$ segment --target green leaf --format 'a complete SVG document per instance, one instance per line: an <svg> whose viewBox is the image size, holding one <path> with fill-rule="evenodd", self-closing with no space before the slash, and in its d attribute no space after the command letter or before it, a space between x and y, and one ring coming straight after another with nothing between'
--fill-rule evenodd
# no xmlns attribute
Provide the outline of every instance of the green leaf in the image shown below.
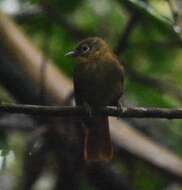
<svg viewBox="0 0 182 190"><path fill-rule="evenodd" d="M160 30L162 30L169 33L174 38L181 41L181 37L180 37L179 33L178 33L174 30L173 23L172 21L165 17L160 15L158 12L153 9L146 3L142 1L136 0L118 0L119 2L129 10L133 12L139 13L140 17L141 15L141 20L145 20L151 22L151 23L156 25L156 27Z"/></svg>

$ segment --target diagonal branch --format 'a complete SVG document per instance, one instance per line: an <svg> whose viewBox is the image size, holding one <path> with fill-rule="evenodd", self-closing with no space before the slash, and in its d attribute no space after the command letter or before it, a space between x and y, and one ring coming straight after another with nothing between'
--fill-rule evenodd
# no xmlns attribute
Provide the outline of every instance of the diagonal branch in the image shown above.
<svg viewBox="0 0 182 190"><path fill-rule="evenodd" d="M121 36L118 41L118 43L115 49L115 51L117 54L122 53L127 49L129 41L129 38L131 34L137 25L138 25L139 21L139 15L138 17L137 13L133 13L130 17Z"/></svg>
<svg viewBox="0 0 182 190"><path fill-rule="evenodd" d="M139 72L135 70L130 66L127 64L125 64L125 68L127 73L130 78L144 85L146 85L158 90L162 93L166 93L178 100L181 101L182 99L182 91L173 84L162 81L162 80L147 76L146 76ZM115 49L115 52L118 54L122 53L127 50L129 43L129 39L131 35L134 30L138 25L140 22L141 15L137 12L130 12L131 15L120 38L118 42L118 44ZM179 45L180 47L181 45L181 41L178 41Z"/></svg>
<svg viewBox="0 0 182 190"><path fill-rule="evenodd" d="M179 16L177 8L174 6L174 2L173 2L170 0L166 0L168 4L173 18L174 24L174 30L178 33L180 37L182 37L181 34L181 28L179 22Z"/></svg>

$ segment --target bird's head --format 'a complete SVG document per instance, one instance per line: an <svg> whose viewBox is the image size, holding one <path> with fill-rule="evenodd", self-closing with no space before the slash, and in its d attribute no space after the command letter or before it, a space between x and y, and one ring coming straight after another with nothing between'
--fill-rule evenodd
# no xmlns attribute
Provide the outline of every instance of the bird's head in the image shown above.
<svg viewBox="0 0 182 190"><path fill-rule="evenodd" d="M106 42L102 39L98 37L90 37L88 38L83 40L79 42L75 49L76 50L71 51L66 54L66 56L70 56L74 57L80 61L86 62L92 60L97 60L103 57L105 57L105 55L111 51L108 46Z"/></svg>

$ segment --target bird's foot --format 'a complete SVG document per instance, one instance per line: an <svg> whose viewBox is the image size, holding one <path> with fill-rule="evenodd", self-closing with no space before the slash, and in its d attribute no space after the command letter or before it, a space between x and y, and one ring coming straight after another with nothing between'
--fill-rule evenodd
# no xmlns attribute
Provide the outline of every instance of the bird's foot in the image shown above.
<svg viewBox="0 0 182 190"><path fill-rule="evenodd" d="M124 106L123 105L120 101L119 101L117 105L117 109L119 112L122 111Z"/></svg>
<svg viewBox="0 0 182 190"><path fill-rule="evenodd" d="M118 115L118 117L116 118L120 119L119 114L120 116L120 113L124 112L126 109L127 111L127 109L123 103L124 102L119 101L117 105Z"/></svg>

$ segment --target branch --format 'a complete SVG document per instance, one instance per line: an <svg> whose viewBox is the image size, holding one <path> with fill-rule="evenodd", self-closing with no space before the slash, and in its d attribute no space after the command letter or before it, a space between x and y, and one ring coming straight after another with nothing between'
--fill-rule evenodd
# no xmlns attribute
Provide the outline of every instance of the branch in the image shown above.
<svg viewBox="0 0 182 190"><path fill-rule="evenodd" d="M175 85L168 82L165 82L159 79L154 78L152 77L146 76L141 73L137 72L137 71L132 69L128 64L125 64L125 68L129 77L140 83L144 85L146 85L158 90L163 93L166 93L181 101L182 99L182 91L177 87ZM122 55L124 51L126 51L129 45L129 39L132 33L137 26L138 26L139 22L141 22L140 16L142 16L139 13L134 11L130 13L131 15L119 40L117 41L119 41L115 49L115 51L117 54L122 53ZM181 40L178 40L173 42L180 47L181 45ZM162 43L157 44L160 45L162 45ZM170 48L171 46L173 44L170 44Z"/></svg>
<svg viewBox="0 0 182 190"><path fill-rule="evenodd" d="M181 158L172 151L167 149L164 147L153 141L149 140L149 138L137 130L131 127L128 127L128 124L119 120L115 118L110 118L110 124L111 122L110 128L111 136L114 143L120 150L123 157L123 158L127 158L124 155L123 150L124 150L135 159L138 159L143 161L147 163L151 166L164 174L172 179L174 179L180 182L182 182L182 163ZM152 121L148 121L149 123Z"/></svg>
<svg viewBox="0 0 182 190"><path fill-rule="evenodd" d="M174 29L180 36L181 37L182 37L181 34L181 29L180 24L179 21L180 23L178 11L176 6L174 6L174 2L173 2L170 0L166 0L168 4L173 18L174 24Z"/></svg>
<svg viewBox="0 0 182 190"><path fill-rule="evenodd" d="M145 108L141 107L131 108L120 108L108 106L109 107L103 107L93 108L92 113L93 111L93 115L100 115L107 116L105 115L120 117L124 117L129 118L133 117L138 118L156 118L177 119L182 119L182 108L177 109L157 108ZM75 107L69 106L50 106L30 105L9 104L3 104L1 105L0 106L0 112L17 113L21 113L33 115L55 116L67 117L82 116L87 116L87 112L86 111L83 107L79 106Z"/></svg>
<svg viewBox="0 0 182 190"><path fill-rule="evenodd" d="M40 84L40 74L42 59L44 57L42 53L32 45L32 44L28 39L24 33L22 36L22 33L13 21L8 17L1 12L0 13L0 38L2 39L2 43L6 45L8 51L12 53L8 55L14 57L14 60L16 60L17 64L20 68L23 68L23 73L25 73L26 77L27 77L31 78L34 83L36 87ZM54 103L58 104L59 103L60 105L61 99L63 102L65 98L68 95L72 88L72 83L70 82L68 77L67 77L59 70L57 68L51 61L48 61L47 64L46 77L47 75L46 86L47 92L49 92L50 97L54 97ZM16 89L16 90L21 89L22 91L22 88L16 87L18 88L14 88L11 84L10 87ZM62 81L62 86L60 89L60 83L56 82L58 81ZM10 67L16 67L14 64ZM0 77L4 76L4 72ZM5 76L9 76L11 79L10 74ZM8 71L11 73L12 69ZM34 90L31 91L35 91L35 88ZM28 95L27 97L24 98L28 98ZM4 82L7 83L7 81Z"/></svg>
<svg viewBox="0 0 182 190"><path fill-rule="evenodd" d="M144 20L150 21L150 23L155 24L155 28L156 27L162 31L166 32L171 35L172 38L177 40L181 41L181 37L178 32L175 31L173 25L173 23L169 20L162 16L150 6L146 3L141 1L125 0L118 0L120 4L127 8L129 11L130 12L137 12L137 14L139 14L141 19Z"/></svg>
<svg viewBox="0 0 182 190"><path fill-rule="evenodd" d="M177 24L178 15L178 11L177 10L175 6L174 8L174 3L170 0L166 0L169 6L169 8L171 12L173 19L174 23Z"/></svg>
<svg viewBox="0 0 182 190"><path fill-rule="evenodd" d="M139 20L139 15L138 17L137 13L133 13L130 17L121 36L118 40L118 43L115 49L115 51L117 54L122 53L127 49L128 45L129 38L131 34L138 24Z"/></svg>

